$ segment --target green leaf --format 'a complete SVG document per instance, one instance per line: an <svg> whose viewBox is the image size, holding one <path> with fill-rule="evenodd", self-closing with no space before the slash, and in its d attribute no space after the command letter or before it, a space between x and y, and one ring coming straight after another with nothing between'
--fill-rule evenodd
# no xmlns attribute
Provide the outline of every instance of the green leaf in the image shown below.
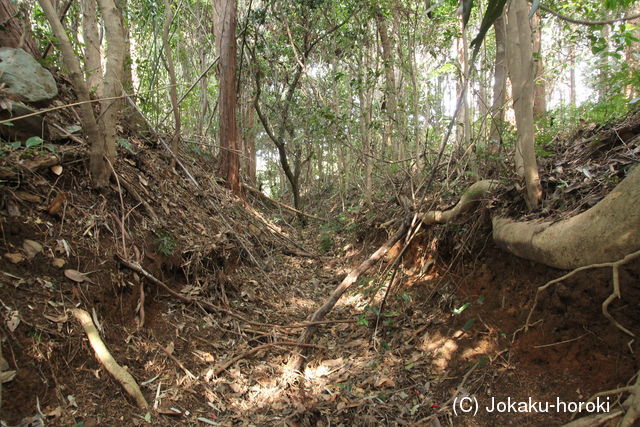
<svg viewBox="0 0 640 427"><path fill-rule="evenodd" d="M484 302L484 295L481 295L477 300L476 302L479 304L483 304Z"/></svg>
<svg viewBox="0 0 640 427"><path fill-rule="evenodd" d="M15 125L11 122L5 122L1 124L3 124L3 125L11 127Z"/></svg>
<svg viewBox="0 0 640 427"><path fill-rule="evenodd" d="M151 413L149 412L146 413L144 418L147 423L151 423L152 419Z"/></svg>
<svg viewBox="0 0 640 427"><path fill-rule="evenodd" d="M465 331L467 331L471 329L475 322L475 318L472 318L468 320L467 321L464 325L462 329Z"/></svg>
<svg viewBox="0 0 640 427"><path fill-rule="evenodd" d="M16 149L20 147L21 145L21 141L16 141L9 143L9 146L14 149Z"/></svg>
<svg viewBox="0 0 640 427"><path fill-rule="evenodd" d="M41 138L37 136L33 136L33 137L28 138L25 143L26 148L30 148L42 146L43 142L42 138Z"/></svg>
<svg viewBox="0 0 640 427"><path fill-rule="evenodd" d="M458 308L453 310L452 312L454 315L458 315L460 314L470 306L471 306L471 303L467 302L469 303L466 303L462 306Z"/></svg>
<svg viewBox="0 0 640 427"><path fill-rule="evenodd" d="M484 355L482 355L478 363L478 368L484 368L487 364L489 360L488 356Z"/></svg>
<svg viewBox="0 0 640 427"><path fill-rule="evenodd" d="M406 370L410 370L414 367L414 363L410 363L404 366L405 371Z"/></svg>

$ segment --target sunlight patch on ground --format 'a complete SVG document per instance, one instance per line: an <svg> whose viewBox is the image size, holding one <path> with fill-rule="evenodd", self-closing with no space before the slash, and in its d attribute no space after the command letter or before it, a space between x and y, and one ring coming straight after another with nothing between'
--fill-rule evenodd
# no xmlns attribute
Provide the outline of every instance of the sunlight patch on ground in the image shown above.
<svg viewBox="0 0 640 427"><path fill-rule="evenodd" d="M433 334L427 333L423 336L419 349L425 352L434 354L432 363L437 369L442 370L446 369L455 352L458 350L458 345L453 339L443 336L438 332Z"/></svg>

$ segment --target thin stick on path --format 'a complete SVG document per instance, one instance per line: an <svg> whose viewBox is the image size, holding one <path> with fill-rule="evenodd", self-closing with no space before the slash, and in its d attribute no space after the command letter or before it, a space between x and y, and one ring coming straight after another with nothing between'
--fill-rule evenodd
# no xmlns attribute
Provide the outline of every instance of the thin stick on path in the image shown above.
<svg viewBox="0 0 640 427"><path fill-rule="evenodd" d="M409 228L409 221L404 221L402 225L396 233L390 238L375 252L371 256L350 272L334 290L325 303L314 312L310 319L310 322L317 322L322 320L332 309L340 298L351 286L357 282L358 278L370 268L390 250L405 234ZM288 372L302 371L305 359L303 349L293 354L288 364L287 369ZM304 329L297 342L303 344L309 344L317 328L316 326L312 325Z"/></svg>
<svg viewBox="0 0 640 427"><path fill-rule="evenodd" d="M100 336L88 312L81 309L71 309L71 314L77 319L87 335L91 346L95 352L95 356L106 369L122 386L129 395L134 398L138 406L142 409L148 408L148 404L141 392L140 388L131 374L119 365L110 353Z"/></svg>

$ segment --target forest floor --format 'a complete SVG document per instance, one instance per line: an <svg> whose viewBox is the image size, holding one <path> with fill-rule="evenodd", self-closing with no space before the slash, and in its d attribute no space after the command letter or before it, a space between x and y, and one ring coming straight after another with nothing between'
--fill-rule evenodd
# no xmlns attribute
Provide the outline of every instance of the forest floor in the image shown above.
<svg viewBox="0 0 640 427"><path fill-rule="evenodd" d="M394 252L372 269L337 304L308 347L306 368L293 385L285 367L304 322L346 275L384 242L388 232L379 226L403 210L389 201L348 216L349 225L330 236L333 249L320 254L323 232L319 223L299 230L282 221L289 215L256 199L249 200L258 210L241 205L211 179L207 159L191 155L182 157L198 188L148 139L132 134L120 151L117 182L103 195L88 190L83 149L61 139L62 168L24 168L2 183L0 286L2 354L15 377L2 384L0 420L10 425L43 422L50 425L319 425L556 425L570 420L572 414L560 408L543 413L491 413L485 408L496 401L583 402L597 392L627 385L638 370L638 345L601 315L601 303L613 292L610 269L583 271L543 292L528 332L522 330L537 288L565 272L517 259L492 245L489 214L499 208L520 216L521 206L491 200L455 224L425 230L414 239L397 272L398 279L377 322ZM547 216L570 216L595 204L640 156L640 115L613 124L583 129L559 145L558 153L543 160ZM81 327L67 310L78 306L91 313L111 354L136 378L151 408L140 410L97 360ZM611 314L630 331L640 334L640 261L621 267L622 298L609 306ZM453 397L475 396L480 406L476 415L454 414ZM138 264L181 298L122 263L117 256ZM28 153L16 151L2 161L5 172ZM266 343L261 349L227 366L228 361ZM512 199L517 190L510 187L501 197ZM618 395L609 397L613 409Z"/></svg>

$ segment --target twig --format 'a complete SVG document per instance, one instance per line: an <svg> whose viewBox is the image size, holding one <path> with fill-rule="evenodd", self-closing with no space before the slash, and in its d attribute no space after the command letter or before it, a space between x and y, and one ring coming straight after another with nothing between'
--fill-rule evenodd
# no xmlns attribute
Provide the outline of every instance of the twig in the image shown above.
<svg viewBox="0 0 640 427"><path fill-rule="evenodd" d="M143 396L137 383L131 374L117 363L100 337L98 332L88 312L81 309L71 309L71 313L79 322L83 328L89 339L90 344L94 351L96 357L105 367L110 374L117 380L118 380L128 394L135 399L138 406L143 409L148 407L148 404Z"/></svg>
<svg viewBox="0 0 640 427"><path fill-rule="evenodd" d="M552 343L548 344L533 346L533 348L543 348L550 347L563 344L568 343L579 340L580 339L587 335L586 333L578 337L570 339Z"/></svg>
<svg viewBox="0 0 640 427"><path fill-rule="evenodd" d="M235 357L221 365L214 371L214 375L218 375L227 369L231 366L238 361L247 357L259 351L269 347L276 346L288 346L305 347L318 348L322 349L323 347L312 344L296 342L292 341L279 341L281 342L276 342L264 344L254 348L240 355Z"/></svg>

